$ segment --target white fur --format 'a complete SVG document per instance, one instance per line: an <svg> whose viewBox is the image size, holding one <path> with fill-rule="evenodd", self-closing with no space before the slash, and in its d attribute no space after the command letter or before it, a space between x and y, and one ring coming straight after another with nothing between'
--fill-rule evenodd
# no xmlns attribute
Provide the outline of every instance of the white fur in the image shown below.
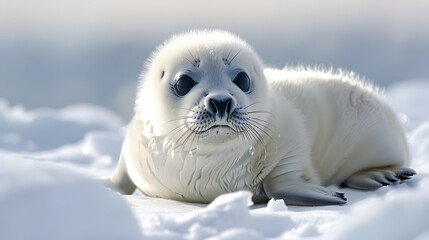
<svg viewBox="0 0 429 240"><path fill-rule="evenodd" d="M393 111L386 105L382 96L376 87L362 81L355 74L339 71L333 74L332 70L294 69L286 68L282 70L272 69L265 69L265 74L273 90L288 99L300 112L305 123L311 147L313 165L319 175L323 185L339 184L352 174L358 171L369 168L392 165L401 166L408 165L409 160L407 142L403 131Z"/></svg>
<svg viewBox="0 0 429 240"><path fill-rule="evenodd" d="M135 186L150 196L197 202L209 202L222 193L243 190L252 191L255 201L264 201L271 197L280 198L291 204L340 204L344 202L338 194L323 187L333 184L340 184L359 171L372 168L406 166L409 160L406 139L395 115L374 87L364 83L351 73L347 73L305 68L263 69L261 62L253 50L242 40L228 32L218 31L194 31L173 37L156 50L142 75L136 105L136 115L131 124L122 152L119 166L109 180L111 184L128 192L134 191ZM258 119L252 129L239 133L232 127L213 128L202 134L193 135L186 131L194 124L181 117L193 117L198 109L205 108L204 103L212 95L230 95L235 108L242 107L245 114ZM170 85L177 75L184 72L189 73L197 83L185 97L174 96ZM232 77L239 71L245 71L252 80L252 91L247 95L232 83ZM250 123L251 117L241 121ZM227 65L224 59L233 60Z"/></svg>

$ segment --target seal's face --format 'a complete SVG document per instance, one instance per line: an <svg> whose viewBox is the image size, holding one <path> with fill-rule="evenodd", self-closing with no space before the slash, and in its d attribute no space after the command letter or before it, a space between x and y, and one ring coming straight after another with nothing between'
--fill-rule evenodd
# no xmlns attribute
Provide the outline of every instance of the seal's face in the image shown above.
<svg viewBox="0 0 429 240"><path fill-rule="evenodd" d="M247 142L255 141L261 141L265 122L269 114L267 109L268 101L266 92L267 88L261 65L253 51L243 42L234 36L225 37L223 32L215 32L210 35L181 36L168 42L160 50L154 58L149 69L144 78L137 102L137 110L150 119L155 135L166 135L170 143L181 146L186 149L191 149L197 145L218 145L229 144L233 140L239 138Z"/></svg>

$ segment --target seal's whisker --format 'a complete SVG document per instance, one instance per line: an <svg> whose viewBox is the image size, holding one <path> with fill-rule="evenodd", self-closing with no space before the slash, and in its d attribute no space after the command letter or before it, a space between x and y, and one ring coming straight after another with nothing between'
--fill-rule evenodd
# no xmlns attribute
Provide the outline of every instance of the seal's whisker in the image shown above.
<svg viewBox="0 0 429 240"><path fill-rule="evenodd" d="M189 128L189 125L193 125L193 122L189 121L187 121L174 128L168 133L166 134L168 135L173 134L171 133L175 132L173 136L170 137L171 140L176 134L182 130L187 127ZM182 117L181 117L167 121L164 125L170 122L178 121L179 120L185 120L194 118L191 116L184 116ZM191 131L195 131L197 128L196 126L193 130L192 128Z"/></svg>
<svg viewBox="0 0 429 240"><path fill-rule="evenodd" d="M253 145L252 140L253 139L251 135L250 136L249 132L247 128L244 128L242 132L243 134L243 135L247 141L250 146L251 146Z"/></svg>
<svg viewBox="0 0 429 240"><path fill-rule="evenodd" d="M229 58L232 51L232 48L230 48L229 52L226 58L226 61L229 61Z"/></svg>
<svg viewBox="0 0 429 240"><path fill-rule="evenodd" d="M246 113L251 114L258 114L262 113L269 114L274 114L272 112L268 111L261 111L255 110L257 111L249 111Z"/></svg>
<svg viewBox="0 0 429 240"><path fill-rule="evenodd" d="M247 125L247 129L249 130L249 134L250 132L255 138L257 140L263 145L265 145L263 141L263 140L260 135L251 125Z"/></svg>
<svg viewBox="0 0 429 240"><path fill-rule="evenodd" d="M168 138L168 143L174 139L172 138L176 138L174 137L183 130L187 128L186 127L185 124L183 124L177 127L173 130L171 131L167 134L166 135Z"/></svg>
<svg viewBox="0 0 429 240"><path fill-rule="evenodd" d="M277 128L274 124L265 120L258 118L254 117L250 117L249 115L248 119L251 120L257 121L267 124L265 125L269 125L275 128Z"/></svg>
<svg viewBox="0 0 429 240"><path fill-rule="evenodd" d="M266 158L267 154L267 150L266 146L260 138L259 134L250 126L248 126L245 131L250 137L251 135L251 139L255 139L255 141L260 142L263 148L263 153L264 159ZM255 151L258 147L257 146L253 146L255 145L251 143L249 144L254 147ZM253 153L252 154L253 156Z"/></svg>
<svg viewBox="0 0 429 240"><path fill-rule="evenodd" d="M190 116L184 116L182 117L177 117L177 118L166 121L162 126L162 127L166 127L164 126L166 125L173 122L182 120L191 119L193 118Z"/></svg>
<svg viewBox="0 0 429 240"><path fill-rule="evenodd" d="M201 134L194 134L197 136L196 141L196 146L198 149L200 137Z"/></svg>
<svg viewBox="0 0 429 240"><path fill-rule="evenodd" d="M263 104L260 102L255 102L253 103L248 105L248 106L242 108L245 109L246 109L257 104Z"/></svg>
<svg viewBox="0 0 429 240"><path fill-rule="evenodd" d="M191 134L184 140L183 147L186 148L186 144L188 143L190 137L193 136L192 141L191 139L189 148L191 148L193 145L193 143L197 135L198 131L200 131L201 127L202 126L198 126L193 129L189 129L191 130Z"/></svg>
<svg viewBox="0 0 429 240"><path fill-rule="evenodd" d="M194 141L197 135L195 132L196 131L198 131L199 126L196 130L195 128L195 131L192 131L192 135L191 133L184 142L184 147L185 149L188 143L189 143L188 149L192 149Z"/></svg>
<svg viewBox="0 0 429 240"><path fill-rule="evenodd" d="M182 145L182 150L185 150L186 148L186 146L191 136L195 136L195 134L194 130L196 129L199 127L197 127L193 130L191 129L190 129L186 132L188 133L184 140L183 141L181 145Z"/></svg>
<svg viewBox="0 0 429 240"><path fill-rule="evenodd" d="M256 120L254 121L259 121L264 123L269 124L273 126L274 126L274 124L266 120L251 116L249 116L249 119Z"/></svg>
<svg viewBox="0 0 429 240"><path fill-rule="evenodd" d="M229 66L238 55L241 51L241 49L239 50L238 51L232 58L228 63Z"/></svg>
<svg viewBox="0 0 429 240"><path fill-rule="evenodd" d="M262 123L257 120L253 119L248 119L249 123L256 124L262 129L260 130L265 129L266 129L273 134L275 134L279 131L275 131L270 128L270 125ZM269 135L268 133L267 135Z"/></svg>
<svg viewBox="0 0 429 240"><path fill-rule="evenodd" d="M201 134L200 133L196 133L194 139L192 140L193 142L196 136L197 142L196 146L198 147L198 143L201 136ZM201 131L201 127L202 128L201 126L199 130L198 128L198 131Z"/></svg>
<svg viewBox="0 0 429 240"><path fill-rule="evenodd" d="M176 142L176 146L174 147L174 151L175 150L180 147L182 147L182 150L185 150L183 145L186 140L188 137L188 136L192 135L193 131L189 129L187 129L179 138ZM185 138L182 142L183 137L185 137Z"/></svg>
<svg viewBox="0 0 429 240"><path fill-rule="evenodd" d="M246 141L244 134L243 129L240 128L238 132L239 133L238 135L239 137L237 138L237 142L240 143L240 140L243 145L244 143L245 145Z"/></svg>
<svg viewBox="0 0 429 240"><path fill-rule="evenodd" d="M200 132L203 128L204 127L201 126L197 127L197 128L193 130L193 137L190 143L190 147L193 147L194 145L195 139L197 139L197 145L196 143L195 147L199 147L198 146L199 139L201 135Z"/></svg>
<svg viewBox="0 0 429 240"><path fill-rule="evenodd" d="M181 108L176 108L174 109L186 110L191 112L196 113L196 111L192 109L180 107Z"/></svg>
<svg viewBox="0 0 429 240"><path fill-rule="evenodd" d="M173 139L177 134L178 133L182 130L186 128L187 123L184 123L180 125L171 130L170 132L166 134L166 136L168 140L166 144L165 145L165 146L169 146L169 145L173 140ZM168 135L173 134L170 136Z"/></svg>
<svg viewBox="0 0 429 240"><path fill-rule="evenodd" d="M194 64L196 63L194 63L190 60L187 58L183 56L184 60L185 58L189 63L193 65L193 67L197 67L198 66Z"/></svg>
<svg viewBox="0 0 429 240"><path fill-rule="evenodd" d="M258 129L259 130L269 137L273 142L274 140L274 139L271 135L262 128L250 122L249 125L253 127L253 128L257 128L254 130Z"/></svg>
<svg viewBox="0 0 429 240"><path fill-rule="evenodd" d="M194 133L195 129L199 128L196 125L195 128L189 127L188 125L184 127L188 129L178 138L176 142L179 143L180 143L180 142L184 136L186 136L184 142L183 140L182 144L178 144L178 146L182 146L183 151L184 149L183 143L187 141L186 139L191 135Z"/></svg>
<svg viewBox="0 0 429 240"><path fill-rule="evenodd" d="M198 59L194 57L194 56L188 48L189 55L190 54L196 64L198 61Z"/></svg>
<svg viewBox="0 0 429 240"><path fill-rule="evenodd" d="M204 128L201 126L192 126L188 128L188 130L183 135L188 134L184 140L182 144L182 147L183 151L186 147L186 144L189 142L190 138L191 137L192 137L192 141L191 139L189 148L191 148L192 147L196 137L199 139L200 136L199 136L201 132Z"/></svg>
<svg viewBox="0 0 429 240"><path fill-rule="evenodd" d="M250 125L248 125L248 129L252 131L256 136L260 143L262 144L263 148L264 151L262 156L264 156L263 160L264 159L265 161L267 154L267 147L265 143L264 144L262 136L258 133L256 129L252 128L254 127Z"/></svg>
<svg viewBox="0 0 429 240"><path fill-rule="evenodd" d="M259 125L259 126L267 128L271 130L270 127L270 125L264 122L264 120L258 118L254 118L252 117L247 119L248 121Z"/></svg>
<svg viewBox="0 0 429 240"><path fill-rule="evenodd" d="M172 133L177 130L179 130L179 131L183 129L188 123L189 122L185 122L181 124L174 128L169 132L165 135L168 135Z"/></svg>
<svg viewBox="0 0 429 240"><path fill-rule="evenodd" d="M257 130L253 125L250 124L248 125L250 129L256 133L258 137L261 141L260 141L261 143L264 147L265 148L267 144L265 139L263 137ZM272 139L269 135L268 136Z"/></svg>

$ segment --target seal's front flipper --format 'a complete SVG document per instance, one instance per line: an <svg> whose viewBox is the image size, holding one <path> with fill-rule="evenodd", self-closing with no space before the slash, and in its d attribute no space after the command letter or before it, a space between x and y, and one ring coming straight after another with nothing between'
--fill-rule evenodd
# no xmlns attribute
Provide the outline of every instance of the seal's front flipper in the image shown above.
<svg viewBox="0 0 429 240"><path fill-rule="evenodd" d="M348 200L344 197L344 193L335 192L323 187L317 185L311 184L299 184L286 186L280 189L273 189L268 186L263 185L266 193L269 198L283 199L287 205L313 206L334 205L340 205L345 204Z"/></svg>
<svg viewBox="0 0 429 240"><path fill-rule="evenodd" d="M112 187L117 189L123 194L131 194L135 191L136 187L135 185L130 178L127 172L124 157L122 152L120 157L119 162L113 174L109 176L100 178L103 182Z"/></svg>
<svg viewBox="0 0 429 240"><path fill-rule="evenodd" d="M377 168L365 170L354 174L346 180L343 184L343 186L357 189L362 190L374 190L379 188L383 186L390 185L397 182L399 183L406 180L410 179L410 178L417 173L413 169L407 168L389 167L391 168Z"/></svg>

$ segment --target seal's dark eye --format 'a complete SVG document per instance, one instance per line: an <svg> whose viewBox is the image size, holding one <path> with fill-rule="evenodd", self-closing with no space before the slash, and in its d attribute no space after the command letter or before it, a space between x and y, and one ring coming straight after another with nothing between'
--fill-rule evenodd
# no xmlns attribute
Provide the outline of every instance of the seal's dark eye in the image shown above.
<svg viewBox="0 0 429 240"><path fill-rule="evenodd" d="M248 75L244 72L241 72L237 74L233 81L243 92L249 92L250 88L250 79Z"/></svg>
<svg viewBox="0 0 429 240"><path fill-rule="evenodd" d="M174 85L174 89L177 95L179 96L183 96L187 94L192 88L192 87L196 85L196 83L190 76L186 75L181 75L183 76L180 76Z"/></svg>

